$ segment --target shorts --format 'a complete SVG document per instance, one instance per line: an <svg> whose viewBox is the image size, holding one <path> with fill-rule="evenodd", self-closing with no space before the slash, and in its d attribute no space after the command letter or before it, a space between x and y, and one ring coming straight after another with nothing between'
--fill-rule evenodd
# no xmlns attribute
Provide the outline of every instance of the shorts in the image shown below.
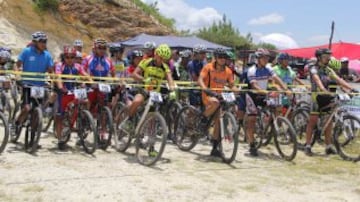
<svg viewBox="0 0 360 202"><path fill-rule="evenodd" d="M201 91L199 90L191 90L189 94L189 97L190 105L197 106L201 105L202 101Z"/></svg>
<svg viewBox="0 0 360 202"><path fill-rule="evenodd" d="M266 106L266 102L265 100L266 96L264 95L260 95L251 93L247 93L245 96L246 108L246 113L249 115L257 115L258 113L258 108L256 107L262 107Z"/></svg>
<svg viewBox="0 0 360 202"><path fill-rule="evenodd" d="M25 107L23 106L31 104L35 107L37 107L39 102L40 103L42 103L42 99L38 99L38 102L33 98L31 98L31 89L27 87L23 87L22 90L22 107Z"/></svg>
<svg viewBox="0 0 360 202"><path fill-rule="evenodd" d="M335 97L330 95L318 95L314 98L317 99L311 103L311 114L316 115L316 114L327 113L331 112L332 108L333 107L326 107L330 104L334 102Z"/></svg>
<svg viewBox="0 0 360 202"><path fill-rule="evenodd" d="M102 106L104 106L108 99L106 98L108 98L106 94L101 92L97 89L92 90L94 91L88 93L88 99L91 104L92 107L94 103L98 103Z"/></svg>
<svg viewBox="0 0 360 202"><path fill-rule="evenodd" d="M246 94L242 93L241 93L239 97L236 98L236 102L239 110L242 111L246 111Z"/></svg>

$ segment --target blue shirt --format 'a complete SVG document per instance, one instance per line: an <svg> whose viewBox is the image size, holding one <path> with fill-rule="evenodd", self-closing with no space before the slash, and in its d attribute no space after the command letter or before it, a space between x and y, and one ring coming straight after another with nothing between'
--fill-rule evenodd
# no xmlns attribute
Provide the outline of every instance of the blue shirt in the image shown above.
<svg viewBox="0 0 360 202"><path fill-rule="evenodd" d="M187 68L188 69L190 74L192 75L195 74L198 78L202 69L205 64L205 62L197 60L193 60L188 63Z"/></svg>
<svg viewBox="0 0 360 202"><path fill-rule="evenodd" d="M18 61L21 61L23 65L23 72L45 73L54 66L52 58L50 54L47 50L44 51L39 53L36 49L35 47L31 46L24 49L23 50L18 57ZM44 86L45 81L40 81L24 80L24 83L27 84L38 86ZM45 79L45 76L30 76L24 75L21 77L26 78L30 78Z"/></svg>
<svg viewBox="0 0 360 202"><path fill-rule="evenodd" d="M266 90L268 85L268 81L274 74L274 73L271 67L266 66L266 67L261 68L256 65L253 66L248 69L248 71L247 76L250 83L256 81L259 86L262 90ZM251 86L248 87L251 88Z"/></svg>

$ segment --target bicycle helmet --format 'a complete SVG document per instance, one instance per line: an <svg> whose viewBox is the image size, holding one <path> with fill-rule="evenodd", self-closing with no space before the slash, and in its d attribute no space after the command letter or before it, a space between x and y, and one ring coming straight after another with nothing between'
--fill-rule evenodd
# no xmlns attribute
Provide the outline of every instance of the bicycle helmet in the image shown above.
<svg viewBox="0 0 360 202"><path fill-rule="evenodd" d="M319 48L321 49L317 49L315 52L315 57L318 57L316 58L320 57L325 54L330 54L331 56L332 52L330 49L326 48Z"/></svg>
<svg viewBox="0 0 360 202"><path fill-rule="evenodd" d="M144 49L155 49L156 47L156 43L154 42L147 41L149 42L145 42L144 45Z"/></svg>
<svg viewBox="0 0 360 202"><path fill-rule="evenodd" d="M83 47L83 41L79 39L76 39L73 44L73 46Z"/></svg>
<svg viewBox="0 0 360 202"><path fill-rule="evenodd" d="M345 63L350 61L349 60L347 57L343 57L340 59L341 63Z"/></svg>
<svg viewBox="0 0 360 202"><path fill-rule="evenodd" d="M231 51L227 51L228 58L232 60L235 60L236 58L235 54Z"/></svg>
<svg viewBox="0 0 360 202"><path fill-rule="evenodd" d="M268 58L270 56L270 52L268 50L261 48L259 48L255 53L256 58L259 58L267 56Z"/></svg>
<svg viewBox="0 0 360 202"><path fill-rule="evenodd" d="M184 50L179 53L181 58L189 58L190 57L192 53L191 50Z"/></svg>
<svg viewBox="0 0 360 202"><path fill-rule="evenodd" d="M10 60L11 56L11 55L8 51L4 50L0 50L0 58L7 60L6 61Z"/></svg>
<svg viewBox="0 0 360 202"><path fill-rule="evenodd" d="M132 60L136 57L143 57L143 52L140 50L134 50L132 51L127 55L127 59L130 61L134 61Z"/></svg>
<svg viewBox="0 0 360 202"><path fill-rule="evenodd" d="M205 53L207 49L206 48L204 45L200 44L196 45L195 45L193 49L193 52L196 53Z"/></svg>
<svg viewBox="0 0 360 202"><path fill-rule="evenodd" d="M160 45L155 49L155 53L159 56L165 60L169 60L171 57L172 53L170 47L166 44L162 44Z"/></svg>
<svg viewBox="0 0 360 202"><path fill-rule="evenodd" d="M112 52L122 52L124 49L121 45L120 43L112 43L114 44L110 44L109 47L109 51Z"/></svg>
<svg viewBox="0 0 360 202"><path fill-rule="evenodd" d="M218 58L218 57L229 58L229 56L226 50L222 48L217 48L214 52L215 57Z"/></svg>
<svg viewBox="0 0 360 202"><path fill-rule="evenodd" d="M102 38L97 38L99 39L95 39L94 42L94 47L96 48L101 46L105 46L106 48L107 44L107 41L106 40Z"/></svg>
<svg viewBox="0 0 360 202"><path fill-rule="evenodd" d="M10 48L5 47L0 47L0 51L6 51L10 53L11 55L12 51Z"/></svg>
<svg viewBox="0 0 360 202"><path fill-rule="evenodd" d="M77 52L76 49L70 46L64 46L63 53L65 55L72 55L76 56Z"/></svg>
<svg viewBox="0 0 360 202"><path fill-rule="evenodd" d="M291 59L290 58L289 54L287 53L280 53L277 58L278 61L287 60Z"/></svg>
<svg viewBox="0 0 360 202"><path fill-rule="evenodd" d="M43 32L39 31L32 34L32 41L37 41L37 42L41 40L47 40L47 35Z"/></svg>

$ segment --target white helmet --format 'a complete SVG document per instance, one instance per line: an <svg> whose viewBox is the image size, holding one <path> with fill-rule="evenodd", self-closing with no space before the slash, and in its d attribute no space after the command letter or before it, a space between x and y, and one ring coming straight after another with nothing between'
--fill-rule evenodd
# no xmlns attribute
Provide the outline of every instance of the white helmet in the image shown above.
<svg viewBox="0 0 360 202"><path fill-rule="evenodd" d="M346 57L342 57L340 60L342 63L347 62L349 62L349 59Z"/></svg>
<svg viewBox="0 0 360 202"><path fill-rule="evenodd" d="M149 42L144 43L144 49L155 49L156 48L156 44L157 43L153 42L147 41Z"/></svg>
<svg viewBox="0 0 360 202"><path fill-rule="evenodd" d="M73 46L76 46L83 47L83 41L79 39L77 39L76 41L75 39Z"/></svg>

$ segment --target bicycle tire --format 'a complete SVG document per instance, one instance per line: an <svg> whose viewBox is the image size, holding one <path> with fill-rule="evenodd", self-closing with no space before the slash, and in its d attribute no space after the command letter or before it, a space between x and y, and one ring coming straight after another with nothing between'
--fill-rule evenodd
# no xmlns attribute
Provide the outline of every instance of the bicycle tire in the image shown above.
<svg viewBox="0 0 360 202"><path fill-rule="evenodd" d="M31 113L30 122L28 126L27 127L27 133L25 136L25 151L31 154L35 153L38 149L38 147L42 130L42 111L39 106L33 109L33 110ZM36 125L32 125L35 123L36 123ZM30 136L29 134L30 132Z"/></svg>
<svg viewBox="0 0 360 202"><path fill-rule="evenodd" d="M307 110L302 108L299 108L295 110L292 116L290 121L292 124L296 133L298 146L298 149L304 149L306 144L306 128L308 123L309 115L308 111Z"/></svg>
<svg viewBox="0 0 360 202"><path fill-rule="evenodd" d="M105 136L101 137L101 135L98 131L99 137L99 142L98 140L99 145L99 148L103 149L101 150L106 150L111 143L111 139L114 132L114 128L113 121L112 113L109 107L105 106L101 108L101 113L100 117L106 117L106 126L108 135L106 138ZM101 120L96 120L98 121L97 128L98 130L101 123Z"/></svg>
<svg viewBox="0 0 360 202"><path fill-rule="evenodd" d="M175 131L175 122L178 115L182 108L181 104L180 103L175 101L176 102L172 102L169 107L166 114L166 120L168 127L169 134L169 138L173 141L174 145L176 143L176 139L174 131Z"/></svg>
<svg viewBox="0 0 360 202"><path fill-rule="evenodd" d="M360 119L355 116L348 114L343 117L343 121L335 126L335 130L333 135L334 139L334 144L337 150L339 155L342 159L355 162L360 161L360 134L358 129L360 128ZM356 134L352 134L352 136L348 136L350 135L343 132L347 132L349 133L354 131L354 128L358 130ZM355 152L355 156L354 156L348 153L349 149L351 153ZM350 120L350 123L347 122L347 120Z"/></svg>
<svg viewBox="0 0 360 202"><path fill-rule="evenodd" d="M91 114L88 110L83 110L79 113L80 119L79 124L77 121L78 125L78 135L80 138L83 147L85 152L89 154L93 154L96 150L97 144L97 133L94 120ZM87 133L85 133L89 131L93 133L92 137Z"/></svg>
<svg viewBox="0 0 360 202"><path fill-rule="evenodd" d="M15 106L13 113L13 118L11 122L13 126L15 129L15 131L11 131L10 139L12 143L17 143L18 140L21 134L22 130L22 126L19 126L18 131L16 131L15 124L16 117L16 113L20 110L20 103L17 103Z"/></svg>
<svg viewBox="0 0 360 202"><path fill-rule="evenodd" d="M148 166L154 165L161 157L164 151L166 144L168 132L168 128L165 120L163 116L158 112L152 112L148 113L144 121L139 128L139 131L137 135L136 133L136 157L138 162L143 165ZM159 123L160 129L163 131L159 133L159 128L155 128L156 134L152 134L147 136L148 138L145 137L145 134L142 134L143 130L147 128L147 124L151 124L154 123L156 124ZM141 151L143 150L147 150L146 148L148 145L149 149L153 148L154 151L151 151L147 151L148 155L146 155L148 159L150 157L150 161L145 161L143 156L141 155ZM154 148L155 142L158 138L160 142L160 145L158 149ZM149 153L156 151L157 151L157 155L153 158L151 158L151 154ZM145 140L143 139L147 139L147 141Z"/></svg>
<svg viewBox="0 0 360 202"><path fill-rule="evenodd" d="M131 141L133 137L134 129L132 128L135 128L134 125L129 125L134 123L129 121L128 118L128 114L126 110L128 109L124 108L118 113L116 120L116 127L114 135L115 150L119 152L125 152L128 148L130 145Z"/></svg>
<svg viewBox="0 0 360 202"><path fill-rule="evenodd" d="M3 113L0 113L0 127L2 126L4 128L4 132L1 132L0 135L4 134L3 135L2 139L1 137L0 140L0 153L2 153L5 149L9 139L9 126L7 121Z"/></svg>
<svg viewBox="0 0 360 202"><path fill-rule="evenodd" d="M275 134L274 138L274 142L277 150L281 157L287 161L292 161L295 157L297 153L297 147L296 134L294 129L292 125L288 119L284 117L280 116L278 116L275 121L275 124L277 124L277 127L274 127ZM279 128L280 127L285 125L287 125L285 129L288 135L283 135L284 131ZM286 149L282 146L289 145L289 143L291 144L292 143L289 148L290 152L285 151Z"/></svg>
<svg viewBox="0 0 360 202"><path fill-rule="evenodd" d="M201 114L200 113L197 109L190 105L183 107L181 111L179 113L176 119L175 127L175 131L176 143L179 149L183 151L189 151L193 149L196 145L199 139L200 134L199 133L196 129L196 128L190 126L192 126L199 127L199 123L198 118ZM185 145L184 142L185 138L189 138L189 145ZM196 118L192 118L191 121L187 116L197 117ZM188 134L191 132L193 134ZM187 122L191 122L191 124L189 123Z"/></svg>
<svg viewBox="0 0 360 202"><path fill-rule="evenodd" d="M2 98L0 99L6 103L2 103L3 105L3 111L4 117L7 117L7 121L8 123L11 122L12 118L12 109L9 101L3 91L1 94Z"/></svg>
<svg viewBox="0 0 360 202"><path fill-rule="evenodd" d="M239 135L238 130L238 126L234 115L228 112L225 112L222 118L223 120L223 127L224 127L223 131L225 132L224 136L221 137L221 140L219 145L221 153L222 153L221 157L223 161L224 162L228 164L232 163L235 160L238 148ZM227 142L228 144L234 146L228 150L229 149L226 149ZM228 154L227 150L228 151L230 152Z"/></svg>
<svg viewBox="0 0 360 202"><path fill-rule="evenodd" d="M257 117L255 123L254 138L255 148L258 149L262 146L263 130L264 130L262 126L262 122L260 118L261 117ZM247 120L245 120L244 125L244 132L247 139L248 137L246 130L248 126Z"/></svg>

